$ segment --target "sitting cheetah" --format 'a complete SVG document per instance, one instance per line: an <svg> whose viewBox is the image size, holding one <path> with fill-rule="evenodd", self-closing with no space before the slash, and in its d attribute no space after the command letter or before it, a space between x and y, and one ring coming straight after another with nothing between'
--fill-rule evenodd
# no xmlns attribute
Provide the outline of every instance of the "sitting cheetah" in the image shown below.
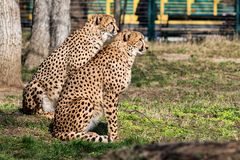
<svg viewBox="0 0 240 160"><path fill-rule="evenodd" d="M131 69L136 55L144 53L146 51L147 47L144 41L144 37L140 32L132 31L125 31L118 34L113 42L107 45L92 59L83 67L71 75L66 82L60 95L59 100L56 106L56 110L53 125L53 136L62 140L69 140L78 138L83 140L99 142L104 142L106 143L117 139L117 107L119 95L122 92L127 88L130 83L131 77ZM88 132L89 130L103 113L105 114L108 125L108 131L109 135L99 135L93 132Z"/></svg>
<svg viewBox="0 0 240 160"><path fill-rule="evenodd" d="M55 50L47 59L43 61L39 67L37 73L33 77L29 84L24 88L23 95L23 112L30 114L42 114L50 112L54 112L55 108L56 101L58 100L62 87L66 80L69 73L81 67L87 63L91 58L95 56L98 51L102 48L104 42L112 36L117 34L118 28L116 25L115 20L112 16L101 14L92 17L85 25L82 29L76 31L67 38L60 47Z"/></svg>

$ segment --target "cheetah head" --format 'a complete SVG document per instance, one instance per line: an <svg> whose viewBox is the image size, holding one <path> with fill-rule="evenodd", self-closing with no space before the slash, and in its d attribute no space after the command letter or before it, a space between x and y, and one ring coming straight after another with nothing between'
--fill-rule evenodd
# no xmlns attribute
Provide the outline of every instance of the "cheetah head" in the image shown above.
<svg viewBox="0 0 240 160"><path fill-rule="evenodd" d="M132 56L141 55L145 53L148 48L144 40L144 37L142 33L135 31L128 30L126 31L120 32L115 38L114 40L117 41L121 41L127 45L127 51L130 56Z"/></svg>
<svg viewBox="0 0 240 160"><path fill-rule="evenodd" d="M98 15L94 15L90 18L89 22L93 24L100 30L102 37L102 39L104 42L108 40L115 35L116 35L119 29L116 24L116 21L112 16L104 14L96 14Z"/></svg>

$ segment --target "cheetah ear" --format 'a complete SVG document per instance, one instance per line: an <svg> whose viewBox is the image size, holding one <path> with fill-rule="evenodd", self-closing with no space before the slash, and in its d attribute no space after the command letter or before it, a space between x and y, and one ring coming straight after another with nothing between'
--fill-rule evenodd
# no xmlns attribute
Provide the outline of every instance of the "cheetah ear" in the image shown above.
<svg viewBox="0 0 240 160"><path fill-rule="evenodd" d="M130 33L126 32L123 36L123 41L126 42L128 41L130 37Z"/></svg>
<svg viewBox="0 0 240 160"><path fill-rule="evenodd" d="M100 24L102 20L102 16L100 15L96 15L98 14L94 15L93 15L89 21L93 24L98 25Z"/></svg>
<svg viewBox="0 0 240 160"><path fill-rule="evenodd" d="M96 16L95 19L95 24L98 25L101 23L102 19L102 17L98 16Z"/></svg>

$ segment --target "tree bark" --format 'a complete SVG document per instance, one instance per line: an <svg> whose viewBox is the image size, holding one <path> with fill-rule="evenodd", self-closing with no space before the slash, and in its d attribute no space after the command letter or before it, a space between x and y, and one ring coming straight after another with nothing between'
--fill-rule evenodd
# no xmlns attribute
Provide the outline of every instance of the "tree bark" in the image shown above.
<svg viewBox="0 0 240 160"><path fill-rule="evenodd" d="M80 28L83 27L87 20L88 12L88 4L92 1L94 0L71 0L70 7L71 26L71 29L72 31Z"/></svg>
<svg viewBox="0 0 240 160"><path fill-rule="evenodd" d="M0 85L3 86L9 86L20 87L22 86L21 75L21 39L22 41L21 33L20 12L19 7L16 1L14 0L1 0L0 3L0 57Z"/></svg>
<svg viewBox="0 0 240 160"><path fill-rule="evenodd" d="M112 151L106 154L101 157L95 158L91 158L88 160L110 160L114 159L123 160L136 159L136 160L140 159L157 160L240 160L240 142L230 142L222 143L214 142L210 142L200 143L196 142L194 143L178 143L154 144L144 145L140 146L140 145L134 147L130 149L129 148Z"/></svg>
<svg viewBox="0 0 240 160"><path fill-rule="evenodd" d="M117 27L118 25L120 29L121 15L121 0L115 0L114 3L114 18L116 19Z"/></svg>
<svg viewBox="0 0 240 160"><path fill-rule="evenodd" d="M70 31L70 16L69 12L70 6L70 0L35 0L32 34L28 51L27 57L25 62L25 66L30 69L37 67L51 52L61 44L68 35Z"/></svg>
<svg viewBox="0 0 240 160"><path fill-rule="evenodd" d="M50 40L50 16L51 0L35 0L34 6L33 21L32 34L26 60L25 62L26 68L27 66L30 70L31 69L38 66L49 54Z"/></svg>
<svg viewBox="0 0 240 160"><path fill-rule="evenodd" d="M33 21L32 34L25 64L29 69L36 67L48 56L50 43L50 31L49 33L50 25L50 16L51 0L35 0L34 6Z"/></svg>
<svg viewBox="0 0 240 160"><path fill-rule="evenodd" d="M70 31L71 27L70 26L71 23L70 18L70 0L53 0L52 2L51 25L51 32L50 30L51 37L51 48L52 50L60 46L65 39L68 35Z"/></svg>

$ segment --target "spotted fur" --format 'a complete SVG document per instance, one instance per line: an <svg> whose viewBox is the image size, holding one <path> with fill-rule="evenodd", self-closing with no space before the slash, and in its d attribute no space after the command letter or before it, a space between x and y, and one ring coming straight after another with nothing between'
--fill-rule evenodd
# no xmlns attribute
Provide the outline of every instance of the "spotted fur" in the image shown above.
<svg viewBox="0 0 240 160"><path fill-rule="evenodd" d="M119 96L128 86L130 84L131 76L131 69L136 55L141 54L146 51L146 46L143 35L139 32L133 31L126 31L118 34L113 42L107 45L92 59L83 67L72 74L66 82L64 86L56 107L56 111L53 126L53 136L62 140L80 139L89 141L100 142L106 142L117 140L117 107ZM108 135L99 135L93 132L89 132L89 130L104 113L108 124Z"/></svg>
<svg viewBox="0 0 240 160"><path fill-rule="evenodd" d="M44 60L39 67L37 72L32 79L24 89L23 96L23 109L25 113L36 114L53 113L55 109L55 106L60 94L62 87L70 73L85 65L91 58L95 56L97 52L101 49L105 41L113 36L117 34L118 28L113 17L108 15L100 15L102 14L94 16L87 22L83 28L76 31L67 38L60 47L56 49L53 53Z"/></svg>

